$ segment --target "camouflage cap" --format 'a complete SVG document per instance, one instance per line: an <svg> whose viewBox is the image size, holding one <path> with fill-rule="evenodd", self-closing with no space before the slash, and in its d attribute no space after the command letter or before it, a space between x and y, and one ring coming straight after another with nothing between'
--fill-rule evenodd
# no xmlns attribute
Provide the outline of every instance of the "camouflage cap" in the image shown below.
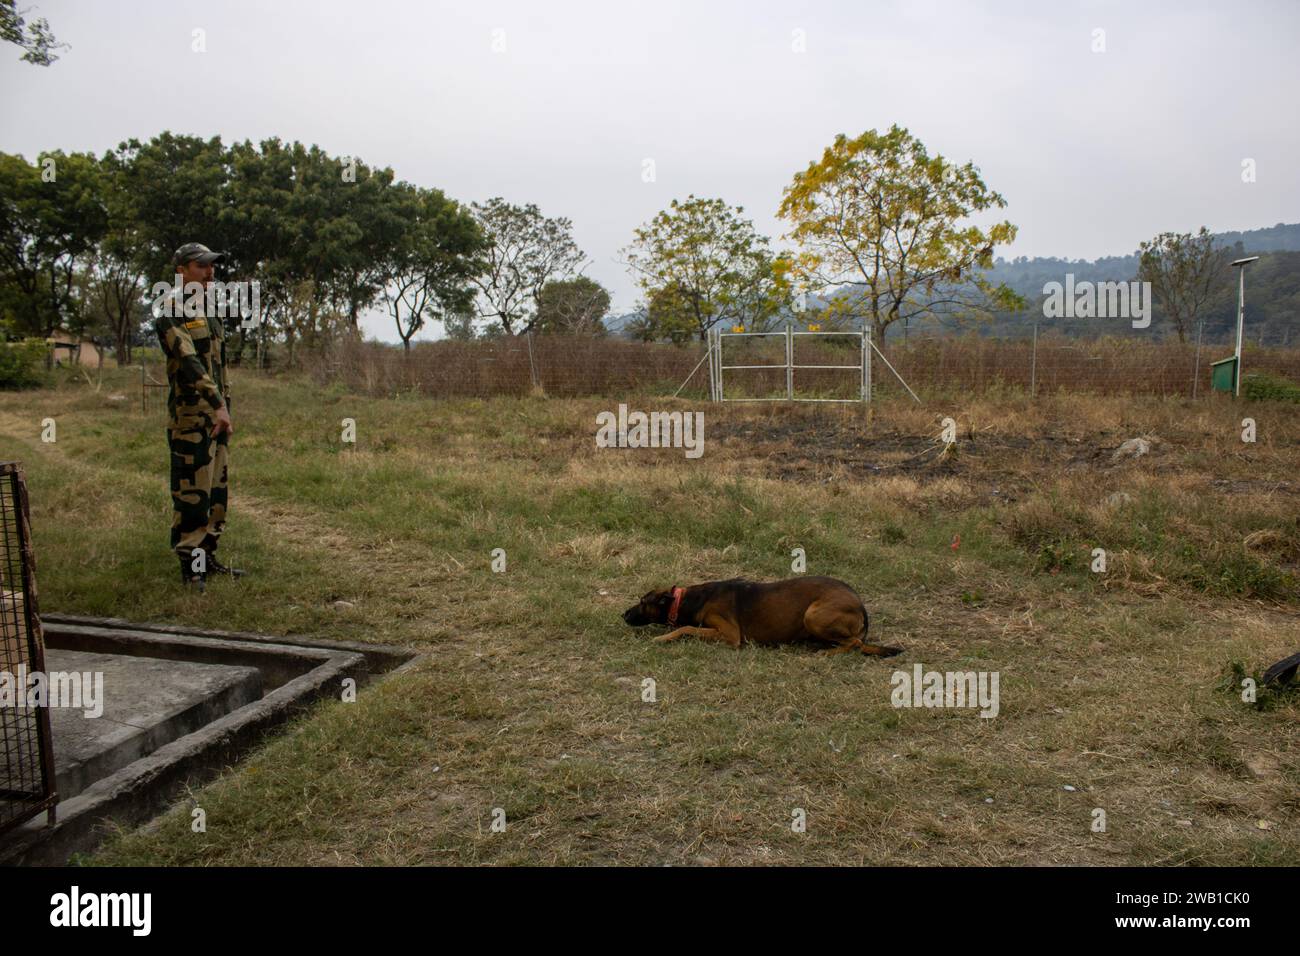
<svg viewBox="0 0 1300 956"><path fill-rule="evenodd" d="M174 264L179 266L196 260L205 265L213 263L226 257L224 253L214 252L204 245L196 242L191 242L183 245L174 252Z"/></svg>

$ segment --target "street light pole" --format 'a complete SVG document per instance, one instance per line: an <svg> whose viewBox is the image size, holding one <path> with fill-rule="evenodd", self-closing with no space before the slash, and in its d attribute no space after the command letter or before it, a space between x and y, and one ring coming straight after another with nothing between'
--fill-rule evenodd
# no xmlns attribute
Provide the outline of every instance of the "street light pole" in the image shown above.
<svg viewBox="0 0 1300 956"><path fill-rule="evenodd" d="M1234 396L1239 397L1240 393L1242 352L1244 328L1244 283L1245 265L1258 260L1258 256L1235 260L1231 265L1239 269L1239 291L1234 372Z"/></svg>

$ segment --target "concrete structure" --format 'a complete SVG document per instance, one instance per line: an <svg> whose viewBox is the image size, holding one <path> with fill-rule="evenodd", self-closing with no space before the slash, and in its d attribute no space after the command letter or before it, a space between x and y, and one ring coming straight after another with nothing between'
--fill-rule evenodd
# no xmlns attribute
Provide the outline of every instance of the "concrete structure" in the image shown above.
<svg viewBox="0 0 1300 956"><path fill-rule="evenodd" d="M46 654L47 671L102 676L102 700L96 700L98 715L84 708L63 707L51 708L51 729L55 745L56 786L61 799L66 800L84 791L92 783L262 696L262 678L258 668L170 661L151 658L51 649Z"/></svg>
<svg viewBox="0 0 1300 956"><path fill-rule="evenodd" d="M253 634L135 625L121 620L43 616L48 670L103 673L103 715L88 719L80 709L51 709L59 797L55 825L38 817L0 839L0 864L63 864L73 853L93 851L105 834L105 823L136 827L169 808L179 796L217 776L267 735L317 701L340 698L348 679L360 685L414 661L414 651L391 646L327 641L310 638L290 640Z"/></svg>

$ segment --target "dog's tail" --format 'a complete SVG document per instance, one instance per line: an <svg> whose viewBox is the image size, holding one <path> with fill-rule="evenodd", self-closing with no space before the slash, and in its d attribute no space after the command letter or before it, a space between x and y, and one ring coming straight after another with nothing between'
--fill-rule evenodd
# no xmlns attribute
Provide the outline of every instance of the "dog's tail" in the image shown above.
<svg viewBox="0 0 1300 956"><path fill-rule="evenodd" d="M870 656L891 657L903 653L903 648L865 643L864 643L859 647L862 653Z"/></svg>

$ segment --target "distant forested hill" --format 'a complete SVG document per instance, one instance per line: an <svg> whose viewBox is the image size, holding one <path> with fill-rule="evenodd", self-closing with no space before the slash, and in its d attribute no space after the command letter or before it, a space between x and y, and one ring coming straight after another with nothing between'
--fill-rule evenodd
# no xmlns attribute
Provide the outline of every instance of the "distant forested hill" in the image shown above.
<svg viewBox="0 0 1300 956"><path fill-rule="evenodd" d="M913 321L906 334L953 334L971 331L987 336L1014 337L1032 334L1033 323L1037 320L1041 334L1051 331L1075 337L1130 335L1160 338L1177 335L1155 307L1150 330L1133 330L1130 322L1098 319L1045 319L1042 311L1043 287L1048 282L1064 282L1066 274L1073 274L1075 282L1133 281L1137 268L1137 252L1128 255L1103 257L1093 261L1046 257L998 259L985 276L995 285L1004 283L1031 302L1027 313L997 315L993 320L961 325L954 321ZM1231 250L1234 258L1260 254L1261 260L1248 268L1247 282L1246 336L1253 343L1300 346L1300 224L1280 224L1262 229L1216 234L1216 241ZM1220 291L1204 312L1204 337L1207 342L1227 342L1235 336L1236 284L1235 271L1225 277ZM606 325L614 334L622 334L625 326L644 314L639 310L606 319ZM902 338L905 332L900 322L888 330L888 339ZM808 305L814 314L825 302L813 296Z"/></svg>
<svg viewBox="0 0 1300 956"><path fill-rule="evenodd" d="M1252 253L1283 251L1300 251L1300 223L1294 224L1277 223L1276 226L1242 232L1225 232L1216 234L1216 238L1225 245L1233 246L1239 243Z"/></svg>
<svg viewBox="0 0 1300 956"><path fill-rule="evenodd" d="M993 323L975 326L981 334L1004 336L1026 334L1037 317L1041 332L1050 329L1072 336L1122 335L1127 334L1169 336L1175 334L1156 307L1150 330L1140 331L1125 323L1098 319L1045 319L1042 314L1043 286L1049 282L1063 282L1067 273L1074 275L1075 282L1130 281L1137 272L1137 252L1129 255L1105 257L1093 261L1046 258L997 259L994 268L985 274L994 284L1005 283L1032 303L1027 315L1000 315ZM1216 240L1237 258L1259 254L1262 260L1249 267L1247 278L1246 334L1249 341L1275 345L1300 345L1300 224L1279 224L1263 229L1216 234ZM1209 303L1204 315L1206 341L1223 341L1235 334L1236 285L1234 271L1225 277L1220 293ZM927 334L939 330L936 322L921 324Z"/></svg>

